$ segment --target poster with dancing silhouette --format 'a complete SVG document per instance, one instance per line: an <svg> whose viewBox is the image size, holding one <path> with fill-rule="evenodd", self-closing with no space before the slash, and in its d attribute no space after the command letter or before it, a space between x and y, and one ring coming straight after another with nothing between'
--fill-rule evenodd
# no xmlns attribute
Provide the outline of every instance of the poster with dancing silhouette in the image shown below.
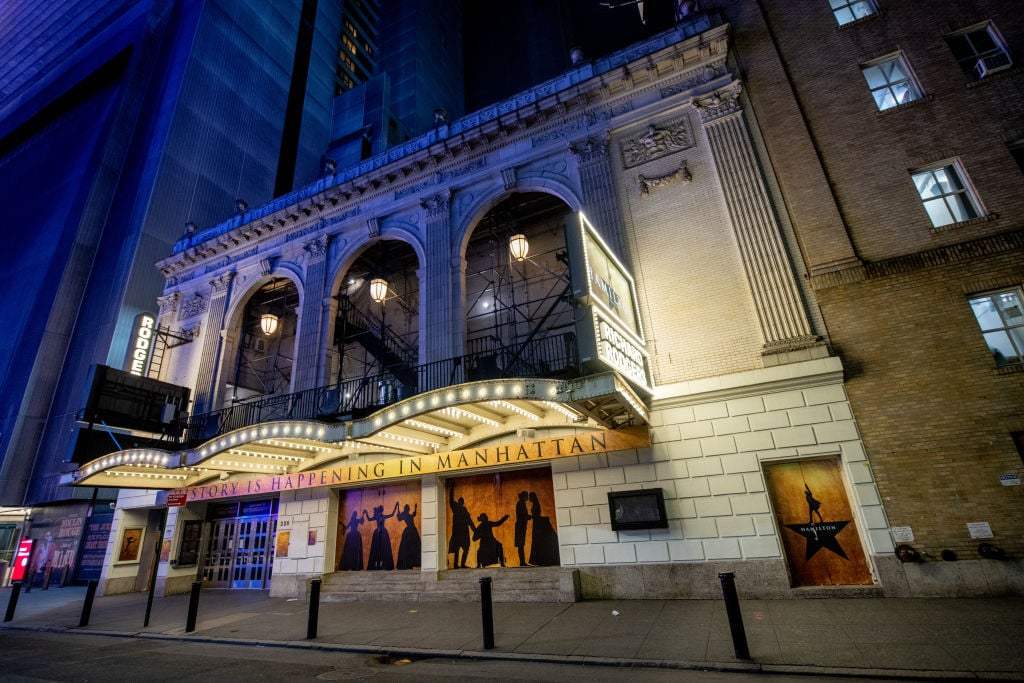
<svg viewBox="0 0 1024 683"><path fill-rule="evenodd" d="M339 510L335 560L335 568L339 571L375 571L413 569L421 566L420 510L420 484L416 482L341 491L339 495Z"/></svg>
<svg viewBox="0 0 1024 683"><path fill-rule="evenodd" d="M445 483L447 569L503 567L559 566L560 562L551 473L548 468L533 468L492 474L453 478Z"/></svg>
<svg viewBox="0 0 1024 683"><path fill-rule="evenodd" d="M873 583L846 492L838 457L807 461L765 464L765 478L777 520L792 582L794 586L861 585Z"/></svg>

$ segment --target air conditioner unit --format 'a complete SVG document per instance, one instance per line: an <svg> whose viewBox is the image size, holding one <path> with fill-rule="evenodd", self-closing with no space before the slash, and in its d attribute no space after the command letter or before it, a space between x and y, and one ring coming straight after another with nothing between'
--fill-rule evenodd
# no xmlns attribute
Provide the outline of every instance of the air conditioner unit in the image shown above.
<svg viewBox="0 0 1024 683"><path fill-rule="evenodd" d="M984 78L992 73L1009 68L1012 65L1008 54L1001 52L1000 53L979 59L975 65L974 70L978 79Z"/></svg>

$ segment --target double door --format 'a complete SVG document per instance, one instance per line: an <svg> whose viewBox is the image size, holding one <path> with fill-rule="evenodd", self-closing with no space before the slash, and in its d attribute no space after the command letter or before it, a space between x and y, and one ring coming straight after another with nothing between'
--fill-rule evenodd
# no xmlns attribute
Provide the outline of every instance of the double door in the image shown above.
<svg viewBox="0 0 1024 683"><path fill-rule="evenodd" d="M210 534L202 567L202 579L211 588L262 589L268 587L271 577L274 549L273 540L276 529L276 515L258 515L216 520L211 522Z"/></svg>

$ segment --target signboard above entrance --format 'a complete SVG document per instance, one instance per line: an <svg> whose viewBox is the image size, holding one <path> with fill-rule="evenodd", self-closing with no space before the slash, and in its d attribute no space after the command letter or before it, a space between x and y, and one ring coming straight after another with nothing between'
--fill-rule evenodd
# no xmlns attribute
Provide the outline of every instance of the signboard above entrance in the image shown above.
<svg viewBox="0 0 1024 683"><path fill-rule="evenodd" d="M188 502L253 495L275 494L283 491L354 484L465 470L540 463L546 460L639 448L650 445L649 430L645 427L629 427L615 430L583 432L516 443L491 445L428 455L403 457L383 461L340 465L333 468L235 481L221 482L178 490L186 493Z"/></svg>

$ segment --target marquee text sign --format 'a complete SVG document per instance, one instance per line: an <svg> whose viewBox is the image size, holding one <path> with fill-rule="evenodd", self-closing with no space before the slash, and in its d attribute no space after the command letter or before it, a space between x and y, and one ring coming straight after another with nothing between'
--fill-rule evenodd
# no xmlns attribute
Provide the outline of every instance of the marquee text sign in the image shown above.
<svg viewBox="0 0 1024 683"><path fill-rule="evenodd" d="M644 447L650 444L647 427L632 427L615 430L582 433L509 444L494 445L435 454L405 457L386 461L358 464L348 464L326 469L227 482L220 482L181 489L186 492L188 503L238 496L279 493L284 491L361 483L464 470L523 464L535 464L548 460Z"/></svg>

